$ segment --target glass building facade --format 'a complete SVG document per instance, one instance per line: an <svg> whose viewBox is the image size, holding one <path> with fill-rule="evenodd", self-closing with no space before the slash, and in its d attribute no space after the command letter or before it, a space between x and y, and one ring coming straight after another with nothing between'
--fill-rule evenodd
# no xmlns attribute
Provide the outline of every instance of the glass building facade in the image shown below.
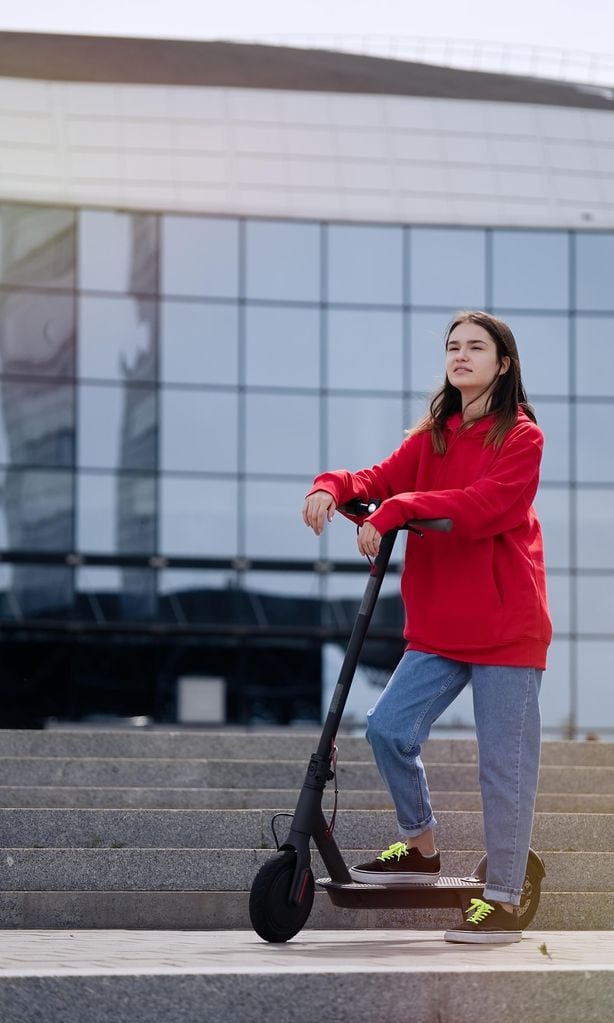
<svg viewBox="0 0 614 1023"><path fill-rule="evenodd" d="M315 473L325 468L370 465L398 445L442 379L445 326L457 308L487 308L509 321L518 341L526 387L546 439L538 508L544 531L555 638L543 687L544 725L557 733L614 732L614 697L610 679L614 653L614 461L609 433L614 406L614 286L614 232L423 227L116 212L8 204L1 207L0 228L0 623L6 668L2 706L68 718L107 712L146 713L158 720L173 720L175 680L184 673L222 675L228 683L230 721L317 719L322 645L344 641L366 579L351 527L338 518L319 540L302 524L299 507ZM364 659L375 671L391 668L402 649L398 573L390 570Z"/></svg>

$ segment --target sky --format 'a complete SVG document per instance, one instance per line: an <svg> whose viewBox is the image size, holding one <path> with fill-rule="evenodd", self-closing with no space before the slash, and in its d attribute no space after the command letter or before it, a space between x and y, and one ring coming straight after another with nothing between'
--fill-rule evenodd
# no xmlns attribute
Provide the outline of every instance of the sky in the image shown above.
<svg viewBox="0 0 614 1023"><path fill-rule="evenodd" d="M515 0L504 4L489 0L420 0L298 0L184 0L106 0L102 5L76 0L21 0L14 4L3 3L0 12L0 29L53 32L208 39L246 36L311 34L401 37L413 36L501 42L614 54L614 5L601 0Z"/></svg>

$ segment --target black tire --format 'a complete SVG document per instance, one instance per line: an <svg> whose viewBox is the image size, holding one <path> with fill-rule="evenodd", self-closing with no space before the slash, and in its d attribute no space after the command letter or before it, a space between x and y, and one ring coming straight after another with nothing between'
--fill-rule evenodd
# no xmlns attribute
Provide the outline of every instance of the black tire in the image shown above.
<svg viewBox="0 0 614 1023"><path fill-rule="evenodd" d="M252 925L257 934L267 942L284 942L290 939L301 930L309 916L313 903L315 887L312 873L309 869L303 892L302 901L298 904L289 903L288 898L293 877L296 857L293 851L285 850L269 860L261 867L252 884L249 903L249 912Z"/></svg>
<svg viewBox="0 0 614 1023"><path fill-rule="evenodd" d="M538 909L541 892L541 882L544 875L543 865L539 857L530 850L517 917L521 928L525 929L532 921Z"/></svg>

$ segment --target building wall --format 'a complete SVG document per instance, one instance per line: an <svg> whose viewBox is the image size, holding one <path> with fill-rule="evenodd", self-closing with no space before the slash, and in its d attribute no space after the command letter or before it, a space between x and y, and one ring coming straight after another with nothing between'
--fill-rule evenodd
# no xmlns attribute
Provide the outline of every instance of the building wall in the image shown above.
<svg viewBox="0 0 614 1023"><path fill-rule="evenodd" d="M300 598L321 598L339 623L363 588L353 531L338 518L319 541L305 528L298 513L314 473L335 466L359 467L379 460L397 445L442 378L444 330L458 306L489 308L510 322L518 340L526 386L547 439L537 509L543 522L555 636L543 689L544 724L560 733L570 717L582 729L614 729L614 704L610 679L614 645L614 466L609 431L614 407L611 366L614 325L614 232L417 226L185 215L4 204L0 219L0 548L1 614L6 622L52 619L215 621L216 607L198 603L198 593L217 593L220 607L231 588L247 594L255 624L271 624L267 595L287 597L280 621L297 624L305 610L292 602ZM467 703L455 706L451 719L471 720ZM391 571L384 593L396 594L399 578ZM337 571L321 571L332 560Z"/></svg>
<svg viewBox="0 0 614 1023"><path fill-rule="evenodd" d="M108 207L358 221L537 227L614 226L614 113L603 110L512 103L255 89L61 82L0 78L0 196L8 200Z"/></svg>

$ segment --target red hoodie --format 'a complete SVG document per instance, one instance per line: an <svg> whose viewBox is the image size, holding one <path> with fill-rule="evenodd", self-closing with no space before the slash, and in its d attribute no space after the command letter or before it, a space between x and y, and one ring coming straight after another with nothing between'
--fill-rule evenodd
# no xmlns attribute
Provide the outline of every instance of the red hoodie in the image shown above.
<svg viewBox="0 0 614 1023"><path fill-rule="evenodd" d="M412 435L382 463L355 473L339 470L317 476L312 491L326 490L339 506L354 497L382 499L383 503L368 519L382 534L414 518L452 518L454 528L449 534L427 531L420 537L409 532L401 588L406 617L404 633L409 648L471 663L545 668L546 652L553 633L547 603L541 527L532 506L538 485L543 436L539 428L519 409L517 421L497 450L483 441L495 418L491 415L462 430L461 413L452 414L445 426L446 451L442 456L434 452L430 431Z"/></svg>

